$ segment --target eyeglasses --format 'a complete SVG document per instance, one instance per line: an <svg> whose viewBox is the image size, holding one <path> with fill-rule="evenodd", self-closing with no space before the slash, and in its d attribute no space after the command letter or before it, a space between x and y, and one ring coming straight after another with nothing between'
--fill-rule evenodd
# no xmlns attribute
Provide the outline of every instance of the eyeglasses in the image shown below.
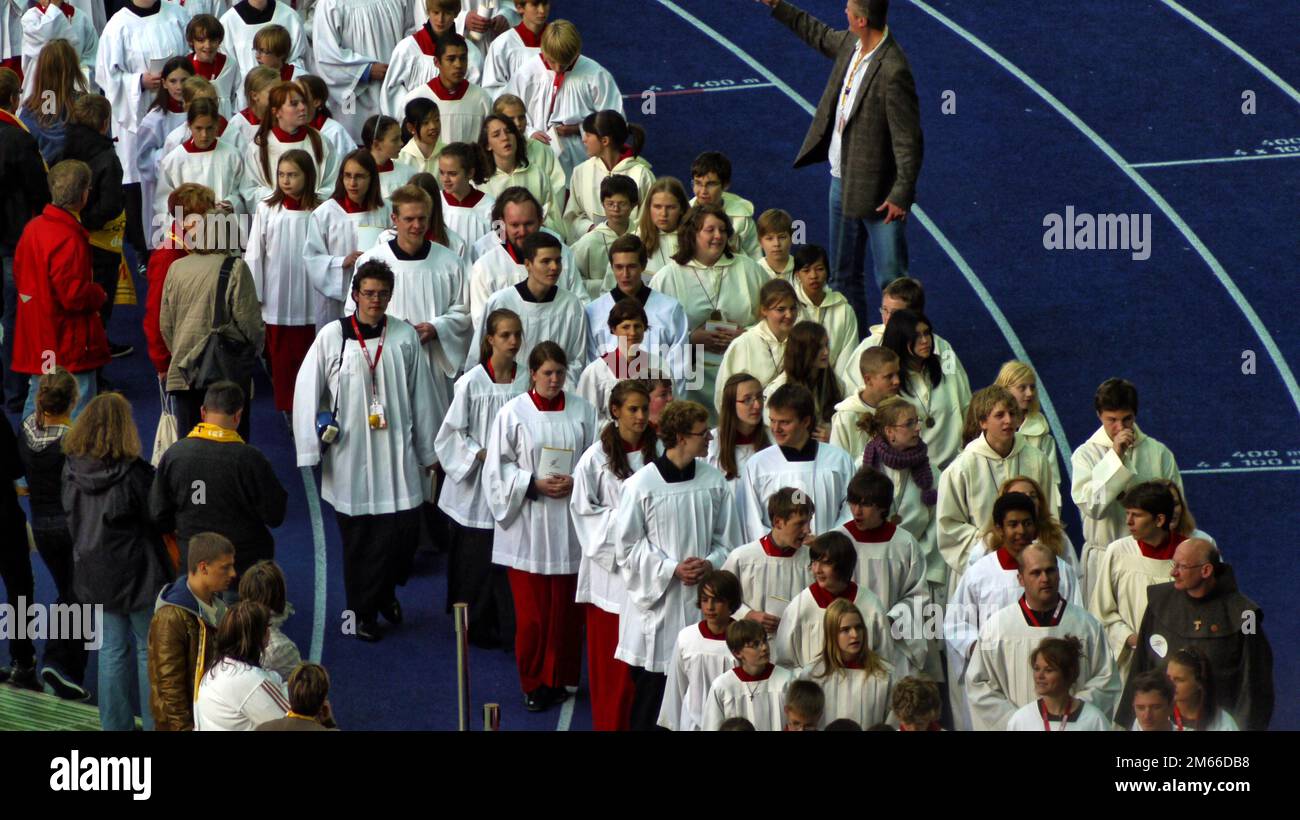
<svg viewBox="0 0 1300 820"><path fill-rule="evenodd" d="M765 638L748 641L744 643L744 648L753 649L758 649L769 645L769 641Z"/></svg>
<svg viewBox="0 0 1300 820"><path fill-rule="evenodd" d="M1172 571L1175 573L1180 573L1184 571L1193 569L1204 565L1209 562L1202 562L1194 564L1185 564L1174 562L1171 567Z"/></svg>
<svg viewBox="0 0 1300 820"><path fill-rule="evenodd" d="M906 429L916 429L919 425L919 418L913 418L904 423L888 426L895 427L900 427Z"/></svg>
<svg viewBox="0 0 1300 820"><path fill-rule="evenodd" d="M359 295L363 298L370 300L386 301L391 298L391 291L385 290L380 291L370 290L360 290Z"/></svg>
<svg viewBox="0 0 1300 820"><path fill-rule="evenodd" d="M762 406L765 402L764 397L760 394L744 399L739 398L735 401L739 404L748 406L753 405Z"/></svg>
<svg viewBox="0 0 1300 820"><path fill-rule="evenodd" d="M711 441L713 438L713 434L711 430L707 430L700 433L690 432L681 434L687 437L700 436L706 441Z"/></svg>

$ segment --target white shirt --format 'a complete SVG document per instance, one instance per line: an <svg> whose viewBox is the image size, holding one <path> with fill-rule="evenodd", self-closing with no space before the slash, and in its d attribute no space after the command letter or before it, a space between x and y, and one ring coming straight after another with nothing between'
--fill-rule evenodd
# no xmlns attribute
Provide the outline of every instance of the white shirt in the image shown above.
<svg viewBox="0 0 1300 820"><path fill-rule="evenodd" d="M196 731L252 731L260 724L285 717L290 708L284 682L277 673L231 659L223 659L202 677L194 705L194 727Z"/></svg>
<svg viewBox="0 0 1300 820"><path fill-rule="evenodd" d="M864 47L861 40L857 45L842 86L836 111L836 117L828 152L832 177L840 178L842 143L842 133L853 110L865 83L867 70L873 58L888 37L889 32L887 26L879 42L870 52L863 54Z"/></svg>

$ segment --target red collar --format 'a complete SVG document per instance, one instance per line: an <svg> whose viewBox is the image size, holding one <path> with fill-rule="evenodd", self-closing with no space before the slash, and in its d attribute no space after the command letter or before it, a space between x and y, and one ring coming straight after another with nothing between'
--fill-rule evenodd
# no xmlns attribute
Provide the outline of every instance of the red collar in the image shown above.
<svg viewBox="0 0 1300 820"><path fill-rule="evenodd" d="M535 34L527 28L525 24L522 22L513 29L519 36L525 47L541 49L541 37L545 30L545 25L541 33Z"/></svg>
<svg viewBox="0 0 1300 820"><path fill-rule="evenodd" d="M1172 560L1175 549L1186 538L1182 534L1171 530L1163 546L1153 546L1139 540L1137 542L1139 549L1144 557L1157 560Z"/></svg>
<svg viewBox="0 0 1300 820"><path fill-rule="evenodd" d="M290 197L286 195L281 201L282 207L287 210L299 211L302 210L302 204L300 199Z"/></svg>
<svg viewBox="0 0 1300 820"><path fill-rule="evenodd" d="M291 135L277 126L272 126L272 132L278 141L282 143L297 143L301 142L307 138L307 128L305 127L299 129L296 133Z"/></svg>
<svg viewBox="0 0 1300 820"><path fill-rule="evenodd" d="M280 68L280 78L282 82L290 81L295 71L295 67L292 64L286 63Z"/></svg>
<svg viewBox="0 0 1300 820"><path fill-rule="evenodd" d="M798 551L794 548L779 547L775 545L770 533L761 537L759 543L765 553L769 556L787 558L791 557Z"/></svg>
<svg viewBox="0 0 1300 820"><path fill-rule="evenodd" d="M258 117L250 106L241 111L240 113L250 124L255 126L260 125L260 117Z"/></svg>
<svg viewBox="0 0 1300 820"><path fill-rule="evenodd" d="M747 435L739 432L736 432L735 445L738 446L752 445L755 441L755 436L752 434Z"/></svg>
<svg viewBox="0 0 1300 820"><path fill-rule="evenodd" d="M748 682L755 682L769 679L775 668L773 664L769 663L763 672L758 675L751 675L744 670L742 666L738 665L732 668L736 675L741 681Z"/></svg>
<svg viewBox="0 0 1300 820"><path fill-rule="evenodd" d="M26 126L8 112L0 109L0 122L7 123L17 127L26 131Z"/></svg>
<svg viewBox="0 0 1300 820"><path fill-rule="evenodd" d="M171 113L184 113L185 111L184 105L182 101L175 100L168 96L165 101L165 109Z"/></svg>
<svg viewBox="0 0 1300 820"><path fill-rule="evenodd" d="M210 81L214 80L221 72L225 65L227 58L225 54L221 53L217 53L213 62L207 63L200 61L193 52L189 56L190 63L196 74ZM69 6L65 2L63 6Z"/></svg>
<svg viewBox="0 0 1300 820"><path fill-rule="evenodd" d="M522 265L523 263L519 256L510 242L508 240L502 244L504 248L512 260L517 265Z"/></svg>
<svg viewBox="0 0 1300 820"><path fill-rule="evenodd" d="M489 358L483 365L486 371L493 383L496 383L496 374L494 369Z"/></svg>
<svg viewBox="0 0 1300 820"><path fill-rule="evenodd" d="M377 166L377 170L381 173L388 173L393 171L395 167L393 160L390 159L382 165Z"/></svg>
<svg viewBox="0 0 1300 820"><path fill-rule="evenodd" d="M356 204L344 193L343 195L334 199L347 214L368 213L368 209L361 205Z"/></svg>
<svg viewBox="0 0 1300 820"><path fill-rule="evenodd" d="M329 118L328 115L323 112L318 112L317 116L310 121L309 125L313 128L320 130L323 128L325 121Z"/></svg>
<svg viewBox="0 0 1300 820"><path fill-rule="evenodd" d="M192 137L182 144L187 153L203 153L210 152L215 150L216 142L214 139L213 143L206 149L199 149L194 142Z"/></svg>
<svg viewBox="0 0 1300 820"><path fill-rule="evenodd" d="M896 525L887 520L879 527L867 530L861 529L854 520L850 520L843 526L858 543L882 543L890 541L893 537L897 529Z"/></svg>
<svg viewBox="0 0 1300 820"><path fill-rule="evenodd" d="M70 21L74 15L74 9L69 2L64 2L59 8ZM41 14L45 14L48 8L39 6L35 6Z"/></svg>
<svg viewBox="0 0 1300 820"><path fill-rule="evenodd" d="M718 641L722 641L726 639L726 631L719 633L714 633L710 631L705 620L701 620L698 625L700 633L705 639ZM729 619L728 624L734 622L734 619Z"/></svg>
<svg viewBox="0 0 1300 820"><path fill-rule="evenodd" d="M463 199L459 199L449 192L443 191L443 197L445 202L450 206L455 207L472 208L478 205L482 200L484 196L483 192L479 190L471 188L470 193L466 195Z"/></svg>
<svg viewBox="0 0 1300 820"><path fill-rule="evenodd" d="M529 389L528 395L538 410L544 412L562 412L565 408L565 395L562 390L554 399L545 399L538 394L535 390Z"/></svg>
<svg viewBox="0 0 1300 820"><path fill-rule="evenodd" d="M1058 596L1058 604L1044 621L1040 621L1034 611L1029 608L1023 593L1019 600L1019 605L1028 624L1037 627L1053 627L1058 625L1065 610L1066 602L1065 598Z"/></svg>
<svg viewBox="0 0 1300 820"><path fill-rule="evenodd" d="M995 553L998 557L999 564L1003 570L1014 571L1018 571L1019 567L1017 559L1011 556L1005 547L999 547Z"/></svg>
<svg viewBox="0 0 1300 820"><path fill-rule="evenodd" d="M227 119L223 116L219 115L218 118L218 137L223 135L229 123Z"/></svg>
<svg viewBox="0 0 1300 820"><path fill-rule="evenodd" d="M430 57L435 57L437 35L433 31L430 23L426 22L423 27L416 32L413 36L423 55Z"/></svg>
<svg viewBox="0 0 1300 820"><path fill-rule="evenodd" d="M619 439L625 453L629 453L640 452L642 449L642 442L636 442L628 443L620 434Z"/></svg>
<svg viewBox="0 0 1300 820"><path fill-rule="evenodd" d="M834 595L816 583L812 584L809 588L812 596L820 608L825 609L838 597L851 602L855 601L858 590L858 585L854 582L849 582L848 586L838 595Z"/></svg>
<svg viewBox="0 0 1300 820"><path fill-rule="evenodd" d="M634 157L635 155L631 147L625 147L615 164L616 165L626 160Z"/></svg>
<svg viewBox="0 0 1300 820"><path fill-rule="evenodd" d="M443 100L459 100L463 98L469 87L469 81L464 79L452 89L448 89L442 81L441 75L429 81L427 85L436 98Z"/></svg>

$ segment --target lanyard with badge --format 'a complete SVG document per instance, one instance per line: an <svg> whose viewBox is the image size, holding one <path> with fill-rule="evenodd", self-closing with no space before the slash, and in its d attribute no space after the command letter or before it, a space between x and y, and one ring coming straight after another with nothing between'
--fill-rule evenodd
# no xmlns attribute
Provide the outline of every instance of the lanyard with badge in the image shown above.
<svg viewBox="0 0 1300 820"><path fill-rule="evenodd" d="M853 96L856 77L862 63L873 52L868 52L864 46L858 45L860 50L848 73L845 86L842 92L839 108L840 112L836 128L837 132L842 132L846 124L849 113L849 106Z"/></svg>
<svg viewBox="0 0 1300 820"><path fill-rule="evenodd" d="M1045 702L1039 699L1040 712L1045 732L1051 732L1049 717ZM1061 718L1058 731L1065 731L1071 712L1068 704L1065 713Z"/></svg>
<svg viewBox="0 0 1300 820"><path fill-rule="evenodd" d="M368 414L369 425L371 429L378 430L386 429L388 426L383 406L379 399L377 384L376 370L381 359L387 328L386 322L381 333L375 356L372 362L367 346L354 314L351 318L352 327L359 343L367 365L370 371L371 393Z"/></svg>

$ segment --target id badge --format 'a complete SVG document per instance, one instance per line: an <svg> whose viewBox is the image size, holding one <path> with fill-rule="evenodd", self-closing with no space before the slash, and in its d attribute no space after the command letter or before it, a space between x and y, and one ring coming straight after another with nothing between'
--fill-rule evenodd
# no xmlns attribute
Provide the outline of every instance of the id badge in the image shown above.
<svg viewBox="0 0 1300 820"><path fill-rule="evenodd" d="M383 406L376 397L370 402L368 415L370 428L376 430L387 429L387 422Z"/></svg>

